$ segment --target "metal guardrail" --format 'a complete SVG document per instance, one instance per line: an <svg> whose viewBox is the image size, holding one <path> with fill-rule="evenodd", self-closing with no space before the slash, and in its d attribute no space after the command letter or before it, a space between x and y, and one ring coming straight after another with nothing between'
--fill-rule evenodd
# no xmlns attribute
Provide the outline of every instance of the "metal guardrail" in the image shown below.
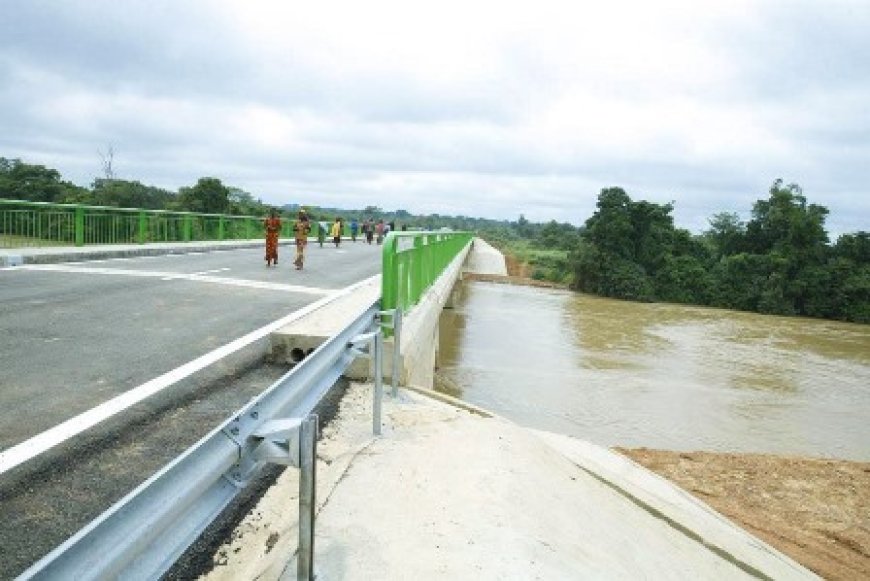
<svg viewBox="0 0 870 581"><path fill-rule="evenodd" d="M399 309L404 313L416 304L458 254L473 240L473 234L469 232L390 232L385 240L382 255L382 306L384 310ZM385 331L385 336L389 336L389 331Z"/></svg>
<svg viewBox="0 0 870 581"><path fill-rule="evenodd" d="M365 354L360 346L371 342L377 365L381 361L380 345L379 306L376 301L339 333L328 340L272 386L176 459L22 574L20 579L94 579L117 578L158 579L268 462L297 465L311 452L292 444L300 437L294 429L305 424L310 413L356 357ZM300 527L300 549L308 552L309 559L300 559L299 574L303 574L303 560L309 563L313 550L313 527L304 533L311 545L302 545L303 531ZM381 395L380 369L376 368L374 403L378 405ZM308 504L301 508L312 511L313 497L306 496ZM313 483L305 481L303 490L313 491ZM307 578L311 578L311 567L306 564ZM379 419L380 411L375 407L374 416Z"/></svg>
<svg viewBox="0 0 870 581"><path fill-rule="evenodd" d="M258 217L95 206L0 199L0 248L40 246L79 246L95 244L142 244L152 242L178 242L247 239L259 238L263 233L262 218ZM291 237L292 220L284 220L281 237Z"/></svg>

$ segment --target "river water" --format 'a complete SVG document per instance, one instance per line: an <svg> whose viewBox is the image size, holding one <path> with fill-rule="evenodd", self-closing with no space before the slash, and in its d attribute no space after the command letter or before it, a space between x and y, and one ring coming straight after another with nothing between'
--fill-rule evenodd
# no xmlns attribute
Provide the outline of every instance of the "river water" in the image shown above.
<svg viewBox="0 0 870 581"><path fill-rule="evenodd" d="M870 326L800 318L778 317L716 309L665 304L645 304L611 300L559 290L471 282L464 284L462 295L455 308L442 314L437 388L527 426L571 435L605 446L645 447L676 450L736 451L870 460Z"/></svg>

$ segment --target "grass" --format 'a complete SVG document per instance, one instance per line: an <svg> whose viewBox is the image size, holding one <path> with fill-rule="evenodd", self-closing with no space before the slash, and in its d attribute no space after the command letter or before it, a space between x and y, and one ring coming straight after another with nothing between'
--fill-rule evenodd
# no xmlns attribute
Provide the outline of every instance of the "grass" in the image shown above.
<svg viewBox="0 0 870 581"><path fill-rule="evenodd" d="M564 250L546 249L538 247L526 240L516 240L514 241L499 241L493 244L505 255L508 265L508 271L510 275L563 284L568 284L571 279L571 271L568 258L569 252Z"/></svg>

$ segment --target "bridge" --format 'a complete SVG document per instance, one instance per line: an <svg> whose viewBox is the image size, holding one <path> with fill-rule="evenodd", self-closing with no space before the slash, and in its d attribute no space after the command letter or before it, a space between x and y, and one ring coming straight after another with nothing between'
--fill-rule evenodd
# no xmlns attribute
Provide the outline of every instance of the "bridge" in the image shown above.
<svg viewBox="0 0 870 581"><path fill-rule="evenodd" d="M282 247L278 269L264 267L261 242L239 239L222 241L7 249L0 254L8 265L0 269L0 403L7 412L0 422L0 513L5 523L1 577L54 578L58 571L77 571L86 576L154 577L175 561L136 557L153 551L148 541L115 540L72 569L51 569L81 547L67 540L86 539L94 522L124 521L124 513L105 514L143 481L174 463L198 443L231 439L233 425L254 439L258 428L231 423L244 415L255 417L250 402L318 361L332 371L341 360L341 373L365 379L378 374L370 363L353 370L350 343L369 329L389 337L400 319L399 348L380 351L386 381L408 389L429 387L437 337L437 319L462 271L485 257L469 250L470 236L441 233L393 236L385 248L346 242L339 248L310 246L305 271L289 269L289 247ZM363 503L377 512L359 514L374 535L353 549L354 574L398 578L417 567L407 559L368 562L359 553L398 543L395 535L371 523L392 508L409 520L415 508L443 522L433 528L442 534L466 515L478 520L492 514L519 521L474 528L481 551L447 553L432 571L453 572L471 567L506 574L539 570L499 551L547 533L531 524L543 520L563 539L586 531L583 549L573 541L561 545L555 560L584 566L573 571L624 572L712 572L734 578L813 578L807 571L679 492L610 452L576 441L458 417L409 393L385 400L391 418L382 420L372 407L374 432L412 410L465 428L428 434L434 447L457 446L456 458L480 460L474 449L502 459L498 484L470 462L440 467L451 474L427 472L408 446L393 446L368 482L344 485L353 494L336 496L331 511L324 511L325 530L341 536L334 514L353 510L345 504L376 486L392 501ZM544 501L486 493L485 485L504 492L528 478L529 455L560 458L536 474ZM429 478L439 507L430 506L431 496L407 495L415 483L401 477L402 466ZM242 478L221 489L263 491L278 477L266 467L256 478ZM565 529L554 516L562 512L554 497L583 512L584 526ZM476 493L447 509L451 485L470 478ZM571 465L581 481L566 497L565 484L545 485ZM506 526L520 543L493 542L492 531ZM330 391L312 379L304 393ZM334 558L320 569L341 577ZM112 403L96 423L88 414ZM632 538L639 544L626 553L625 538ZM447 250L435 257L431 251L441 242ZM105 555L116 550L129 552L134 557ZM180 558L195 560L195 549Z"/></svg>

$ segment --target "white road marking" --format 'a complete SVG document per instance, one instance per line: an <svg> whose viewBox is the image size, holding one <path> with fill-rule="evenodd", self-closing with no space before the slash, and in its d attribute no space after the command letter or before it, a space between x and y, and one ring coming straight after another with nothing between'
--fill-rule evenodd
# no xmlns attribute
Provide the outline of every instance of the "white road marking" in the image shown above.
<svg viewBox="0 0 870 581"><path fill-rule="evenodd" d="M260 328L122 394L22 442L0 453L0 475L49 449L79 434L101 422L157 393L181 380L264 337L286 325L320 308L336 299L378 279L380 274L335 292L272 323Z"/></svg>
<svg viewBox="0 0 870 581"><path fill-rule="evenodd" d="M222 272L230 270L230 268L225 267L223 268L214 269L193 273L191 273L195 276L198 276L215 273Z"/></svg>
<svg viewBox="0 0 870 581"><path fill-rule="evenodd" d="M197 273L190 274L161 271L150 271L114 268L91 267L65 264L50 264L42 265L30 264L13 268L21 270L109 275L154 278L159 278L165 281L180 280L208 283L276 291L322 295L328 294L336 290L288 284L213 276Z"/></svg>

